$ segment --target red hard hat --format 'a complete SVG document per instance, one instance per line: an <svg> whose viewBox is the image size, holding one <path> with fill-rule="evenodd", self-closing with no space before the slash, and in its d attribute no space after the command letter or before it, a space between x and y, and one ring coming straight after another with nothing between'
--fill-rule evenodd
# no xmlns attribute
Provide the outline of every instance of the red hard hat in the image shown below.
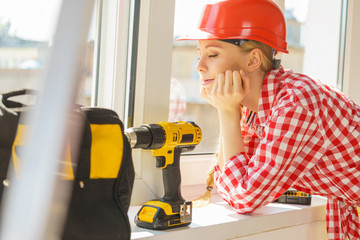
<svg viewBox="0 0 360 240"><path fill-rule="evenodd" d="M246 39L259 41L264 43L281 52L288 53L286 38L286 25L283 13L280 7L272 0L227 0L216 3L206 5L199 28L201 30L196 33L190 34L176 40L224 39Z"/></svg>

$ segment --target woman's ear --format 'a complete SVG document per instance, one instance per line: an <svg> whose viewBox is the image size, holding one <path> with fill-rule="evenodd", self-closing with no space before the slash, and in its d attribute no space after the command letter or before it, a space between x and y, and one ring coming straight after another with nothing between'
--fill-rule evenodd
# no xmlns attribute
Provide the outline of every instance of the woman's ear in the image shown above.
<svg viewBox="0 0 360 240"><path fill-rule="evenodd" d="M256 71L255 70L260 68L262 63L262 51L260 49L256 48L249 53L248 57L247 70L250 72Z"/></svg>

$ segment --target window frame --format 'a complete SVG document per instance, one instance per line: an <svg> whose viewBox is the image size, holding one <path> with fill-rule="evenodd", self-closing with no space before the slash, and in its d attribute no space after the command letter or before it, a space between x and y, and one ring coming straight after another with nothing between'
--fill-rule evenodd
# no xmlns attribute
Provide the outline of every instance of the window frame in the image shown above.
<svg viewBox="0 0 360 240"><path fill-rule="evenodd" d="M175 2L174 0L166 1L141 1L140 8L140 14L138 34L138 42L136 72L135 91L133 121L133 126L139 126L143 124L156 123L168 118L170 89L172 48ZM155 160L150 151L145 150L133 149L133 159L136 175L131 204L136 205L142 204L146 200L161 197L163 193L162 170L155 167Z"/></svg>
<svg viewBox="0 0 360 240"><path fill-rule="evenodd" d="M94 58L96 60L94 63L92 102L92 106L108 108L115 110L119 115L121 119L124 119L126 106L125 105L127 77L128 72L129 44L130 38L129 34L131 19L130 20L132 0L97 0L97 4L96 8L98 12L99 19L96 23L96 42Z"/></svg>
<svg viewBox="0 0 360 240"><path fill-rule="evenodd" d="M139 126L146 123L156 123L168 118L171 70L173 33L175 9L175 0L169 1L141 1L140 10L136 72L133 126ZM131 205L141 205L145 199L150 199L163 196L163 186L161 169L155 168L155 160L150 151L134 149L133 154L136 176ZM123 91L127 78L124 74L124 67L127 63L128 57L120 61L122 55L120 50L129 47L123 44L121 49L119 43L113 39L112 51L108 50L108 58L105 62L113 64L107 72L114 79L109 86L103 81L103 89L107 86L112 94L110 100L99 102L101 106L113 108L125 119L126 106L121 104L126 95ZM352 92L356 83L354 62L355 53L349 50L357 46L354 40L360 37L351 35L355 28L357 17L355 13L356 9L360 10L360 4L353 0L349 0L348 15L349 19L347 24L343 87L344 93L356 100L357 94ZM205 157L209 158L209 165L204 165L204 155L190 155L182 156L181 172L185 185L200 184L199 174L207 173L210 163L214 156L210 154ZM285 0L276 0L283 10L285 5ZM123 38L119 32L122 28L116 28L117 39ZM202 175L204 185L206 181L206 176ZM102 95L106 96L106 91L100 91ZM197 171L192 171L195 164ZM109 0L113 2L118 2L121 0ZM127 66L127 75L129 70ZM102 79L106 78L105 74Z"/></svg>
<svg viewBox="0 0 360 240"><path fill-rule="evenodd" d="M358 89L360 89L360 84L358 80L358 67L360 52L360 47L358 43L360 40L360 29L359 25L360 19L359 12L360 14L360 2L355 0L342 0L347 2L348 9L347 7L346 33L345 46L344 67L342 87L344 93L354 101L358 104L360 104L360 96L358 93Z"/></svg>

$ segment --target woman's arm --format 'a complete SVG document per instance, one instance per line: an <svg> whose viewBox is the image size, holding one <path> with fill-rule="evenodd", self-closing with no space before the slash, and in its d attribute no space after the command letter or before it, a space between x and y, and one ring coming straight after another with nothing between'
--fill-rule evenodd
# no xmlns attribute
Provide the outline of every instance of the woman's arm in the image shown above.
<svg viewBox="0 0 360 240"><path fill-rule="evenodd" d="M234 71L228 70L224 73L219 74L212 88L201 88L200 96L207 101L218 110L220 127L218 157L218 164L222 170L222 168L231 157L240 152L244 152L245 150L242 134L241 124L242 112L243 111L241 103L249 91L249 77L242 71Z"/></svg>
<svg viewBox="0 0 360 240"><path fill-rule="evenodd" d="M245 76L243 72L229 70L224 73L218 75L211 92L207 93L208 96L213 106L217 107L220 127L220 151L219 157L222 158L219 162L221 168L226 162L231 157L240 152L244 152L244 146L242 137L241 124L240 126L242 113L241 103L245 96L248 85L244 79Z"/></svg>
<svg viewBox="0 0 360 240"><path fill-rule="evenodd" d="M248 213L276 199L316 164L325 152L323 134L318 126L316 118L311 112L295 104L291 104L280 109L273 113L272 117L265 127L264 131L265 135L256 149L256 154L250 158L246 153L240 153L229 159L220 172L219 167L215 166L215 181L219 194L239 213Z"/></svg>
<svg viewBox="0 0 360 240"><path fill-rule="evenodd" d="M219 158L222 158L221 160L219 159L219 166L221 170L227 161L233 156L241 152L244 152L244 145L242 135L240 122L241 122L241 111L224 111L218 110L220 126L221 137L220 140L220 147Z"/></svg>

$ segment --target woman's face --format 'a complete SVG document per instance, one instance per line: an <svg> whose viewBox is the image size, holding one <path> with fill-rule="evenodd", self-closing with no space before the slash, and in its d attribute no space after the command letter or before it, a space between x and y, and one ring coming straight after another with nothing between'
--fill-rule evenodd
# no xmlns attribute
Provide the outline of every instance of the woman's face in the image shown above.
<svg viewBox="0 0 360 240"><path fill-rule="evenodd" d="M196 69L200 73L201 87L207 91L211 90L215 79L217 78L218 74L223 73L227 70L244 70L247 63L248 54L241 52L240 48L236 45L218 40L198 40L198 50L200 57Z"/></svg>

